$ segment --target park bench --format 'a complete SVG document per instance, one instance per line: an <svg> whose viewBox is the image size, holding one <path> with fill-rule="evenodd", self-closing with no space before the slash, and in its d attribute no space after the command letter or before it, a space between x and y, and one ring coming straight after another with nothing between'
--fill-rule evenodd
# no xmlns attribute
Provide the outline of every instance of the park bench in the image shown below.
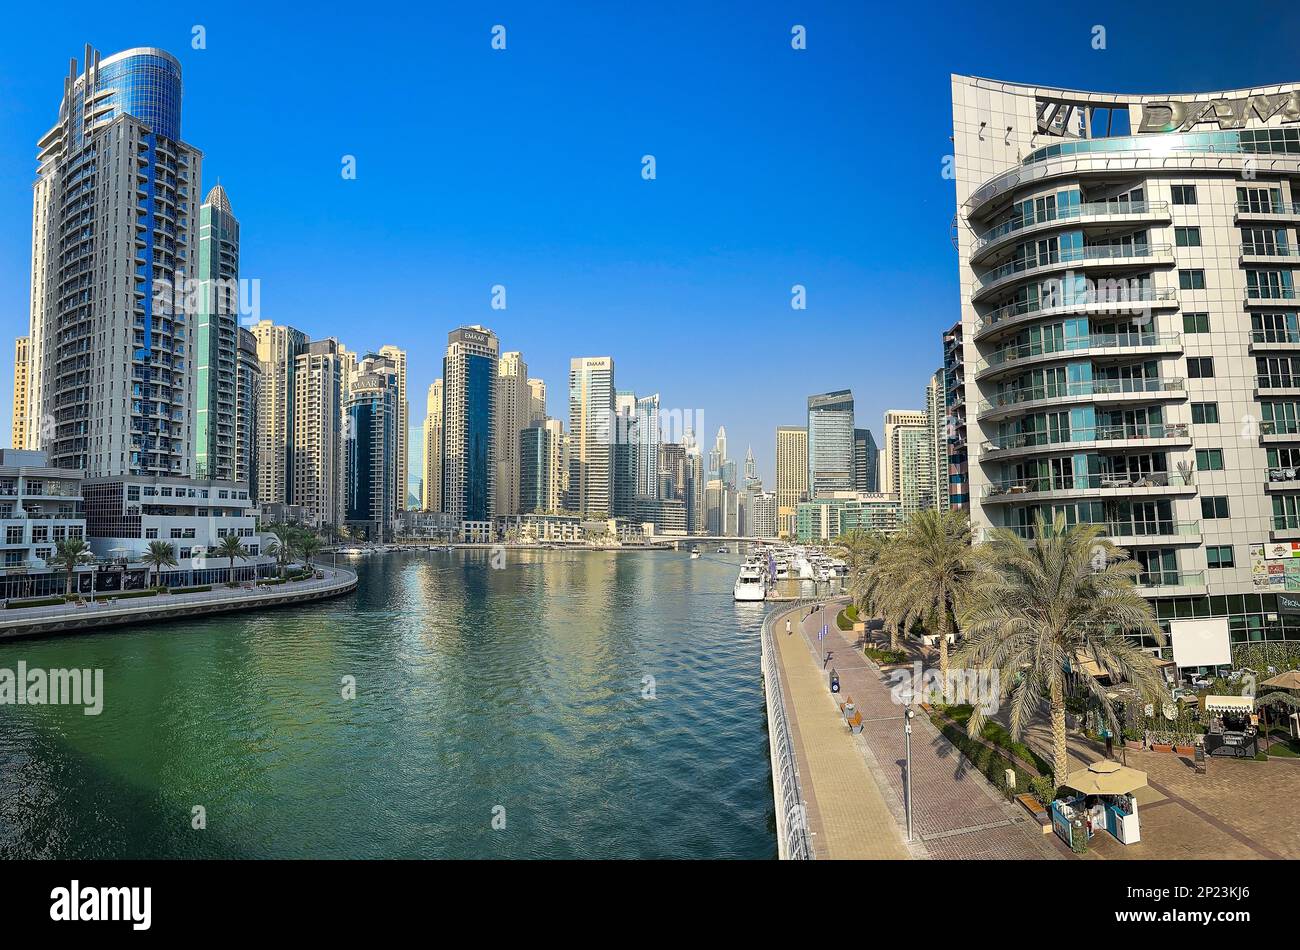
<svg viewBox="0 0 1300 950"><path fill-rule="evenodd" d="M854 710L853 714L847 718L847 723L850 729L851 733L856 734L861 733L863 726L863 719L860 710Z"/></svg>

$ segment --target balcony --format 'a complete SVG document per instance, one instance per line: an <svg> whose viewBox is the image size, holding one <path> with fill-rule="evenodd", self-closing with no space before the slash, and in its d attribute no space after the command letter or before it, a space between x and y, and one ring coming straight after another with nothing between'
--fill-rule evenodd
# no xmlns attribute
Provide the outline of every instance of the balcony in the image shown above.
<svg viewBox="0 0 1300 950"><path fill-rule="evenodd" d="M1059 446L1077 449L1102 443L1113 443L1118 447L1140 446L1144 448L1166 447L1191 443L1189 425L1184 422L1134 425L1107 425L1074 429L1061 429L1054 432L1020 432L984 441L980 449L985 454L1030 454Z"/></svg>
<svg viewBox="0 0 1300 950"><path fill-rule="evenodd" d="M1247 307L1274 306L1276 301L1293 301L1297 299L1297 293L1295 287L1285 286L1277 286L1273 287L1247 287L1243 305Z"/></svg>
<svg viewBox="0 0 1300 950"><path fill-rule="evenodd" d="M1172 245L1166 244L1155 245L1141 244L1130 246L1113 246L1107 245L1089 246L1050 255L1047 261L1031 260L1012 261L978 277L972 295L973 301L986 297L995 290L1010 283L1015 279L1072 267L1089 268L1103 266L1153 266L1173 264Z"/></svg>
<svg viewBox="0 0 1300 950"><path fill-rule="evenodd" d="M1284 515L1274 515L1272 522L1272 527L1270 534L1270 541L1293 541L1300 540L1300 517Z"/></svg>
<svg viewBox="0 0 1300 950"><path fill-rule="evenodd" d="M1179 473L1157 472L1139 474L1102 472L1084 475L1056 475L1014 478L991 482L983 487L984 504L1019 504L1054 497L1122 497L1188 495L1195 494L1195 487L1190 478Z"/></svg>
<svg viewBox="0 0 1300 950"><path fill-rule="evenodd" d="M1300 467L1279 467L1267 469L1265 487L1266 491L1281 491L1300 490Z"/></svg>
<svg viewBox="0 0 1300 950"><path fill-rule="evenodd" d="M1138 201L1125 204L1102 202L1084 203L1074 207L1060 209L1051 217L1038 220L1012 219L977 236L971 252L971 262L976 263L1015 236L1036 233L1050 228L1068 225L1083 225L1096 222L1110 224L1153 222L1166 222L1170 220L1168 202L1148 202Z"/></svg>
<svg viewBox="0 0 1300 950"><path fill-rule="evenodd" d="M1185 397L1185 379L1171 378L1124 379L1119 380L1101 379L1071 382L1059 387L1035 386L1007 390L977 404L977 418L1004 416L1032 409L1039 405L1086 399L1096 399L1103 402L1119 402L1165 398L1179 399Z"/></svg>
<svg viewBox="0 0 1300 950"><path fill-rule="evenodd" d="M984 315L977 320L974 333L976 340L994 331L1013 327L1050 316L1091 313L1105 314L1130 313L1143 317L1150 309L1177 308L1176 292L1171 288L1151 286L1125 287L1123 281L1117 281L1118 286L1093 287L1081 296L1072 296L1067 301L1064 294L1047 294L1039 300L1014 302Z"/></svg>
<svg viewBox="0 0 1300 950"><path fill-rule="evenodd" d="M1239 202L1236 207L1234 217L1234 223L1252 221L1270 223L1283 223L1300 221L1300 203L1276 202Z"/></svg>
<svg viewBox="0 0 1300 950"><path fill-rule="evenodd" d="M1282 266L1287 266L1293 262L1300 263L1300 249L1284 243L1250 243L1242 242L1239 260L1240 264L1278 264Z"/></svg>
<svg viewBox="0 0 1300 950"><path fill-rule="evenodd" d="M1141 572L1137 580L1138 591L1144 596L1176 596L1197 595L1206 593L1205 575L1203 571L1186 572L1180 571Z"/></svg>
<svg viewBox="0 0 1300 950"><path fill-rule="evenodd" d="M1267 351L1300 350L1300 330L1281 328L1283 329L1252 330L1249 348L1251 352L1260 351Z"/></svg>
<svg viewBox="0 0 1300 950"><path fill-rule="evenodd" d="M1295 442L1300 442L1300 421L1294 420L1264 420L1259 423L1259 430L1262 443L1269 444Z"/></svg>
<svg viewBox="0 0 1300 950"><path fill-rule="evenodd" d="M1061 341L1058 348L1050 348L1038 342L1000 348L974 364L976 380L991 374L1030 363L1074 358L1086 355L1128 355L1139 352L1159 352L1182 353L1181 334L1175 333L1134 332L1122 334L1093 334Z"/></svg>

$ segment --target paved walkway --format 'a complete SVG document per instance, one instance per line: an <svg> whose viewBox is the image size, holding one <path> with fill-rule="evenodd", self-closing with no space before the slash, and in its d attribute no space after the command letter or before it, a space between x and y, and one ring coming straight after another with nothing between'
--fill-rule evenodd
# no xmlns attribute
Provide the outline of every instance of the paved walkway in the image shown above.
<svg viewBox="0 0 1300 950"><path fill-rule="evenodd" d="M902 859L910 856L898 826L857 745L858 737L851 735L826 684L825 676L802 638L784 633L784 618L772 626L788 717L796 755L814 853L818 859Z"/></svg>
<svg viewBox="0 0 1300 950"><path fill-rule="evenodd" d="M919 709L913 721L912 754L915 835L927 857L943 859L1022 859L1063 857L1054 836L1043 836L1040 826L1019 807L1005 802L987 780L948 742ZM888 679L863 655L858 634L840 631L835 623L838 607L828 606L823 614L830 631L820 646L816 635L823 622L822 611L810 616L801 626L809 656L829 650L834 654L828 666L838 670L842 692L853 697L866 722L862 736L864 757L873 764L876 778L888 797L901 805L905 791L906 764L902 708L891 699ZM906 822L900 806L895 814L897 822Z"/></svg>

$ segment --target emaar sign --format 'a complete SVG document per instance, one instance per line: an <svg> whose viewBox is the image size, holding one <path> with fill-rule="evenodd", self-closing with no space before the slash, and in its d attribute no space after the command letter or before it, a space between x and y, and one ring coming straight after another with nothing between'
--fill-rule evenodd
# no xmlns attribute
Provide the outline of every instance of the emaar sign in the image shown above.
<svg viewBox="0 0 1300 950"><path fill-rule="evenodd" d="M1243 129L1252 114L1265 123L1275 116L1280 116L1283 123L1300 123L1300 90L1270 95L1259 95L1230 99L1223 98L1188 102L1176 100L1157 100L1143 103L1139 133L1186 131L1202 123L1215 122L1220 129Z"/></svg>

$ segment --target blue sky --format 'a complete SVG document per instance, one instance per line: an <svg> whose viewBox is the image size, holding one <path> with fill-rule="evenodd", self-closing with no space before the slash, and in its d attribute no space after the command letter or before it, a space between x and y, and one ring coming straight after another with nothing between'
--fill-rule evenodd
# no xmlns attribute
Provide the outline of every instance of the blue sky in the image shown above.
<svg viewBox="0 0 1300 950"><path fill-rule="evenodd" d="M0 42L0 324L6 339L26 333L29 305L31 192L36 138L54 123L67 61L89 41L106 55L131 46L163 46L182 60L185 85L183 138L204 152L204 191L221 177L242 225L242 274L260 280L262 315L363 350L392 342L409 350L412 423L418 430L428 383L438 374L447 331L466 322L488 325L550 385L550 413L564 418L568 361L574 355L613 355L619 388L660 392L664 407L702 413L708 438L725 423L734 457L752 442L764 479L772 483L775 426L802 423L808 393L848 387L856 394L859 423L877 431L886 408L921 408L926 378L941 362L940 333L958 317L957 271L949 234L955 195L940 171L951 133L950 72L1105 91L1198 91L1300 80L1294 42L1300 14L1186 3L1142 11L1133 5L925 4L884 11L869 3L759 2L742 3L505 3L400 12L351 3L280 12L265 4L133 4L62 4L56 17L38 4L10 10ZM790 49L791 25L807 26L808 50ZM0 427L9 428L11 391L0 386ZM791 310L790 287L807 287L808 309ZM506 286L508 309L490 309L492 285ZM504 53L489 47L494 23L508 30ZM656 156L657 180L641 179L641 156ZM340 176L343 155L357 156L357 179ZM191 49L193 25L205 26L207 49ZM1091 48L1093 25L1106 27L1106 50Z"/></svg>

